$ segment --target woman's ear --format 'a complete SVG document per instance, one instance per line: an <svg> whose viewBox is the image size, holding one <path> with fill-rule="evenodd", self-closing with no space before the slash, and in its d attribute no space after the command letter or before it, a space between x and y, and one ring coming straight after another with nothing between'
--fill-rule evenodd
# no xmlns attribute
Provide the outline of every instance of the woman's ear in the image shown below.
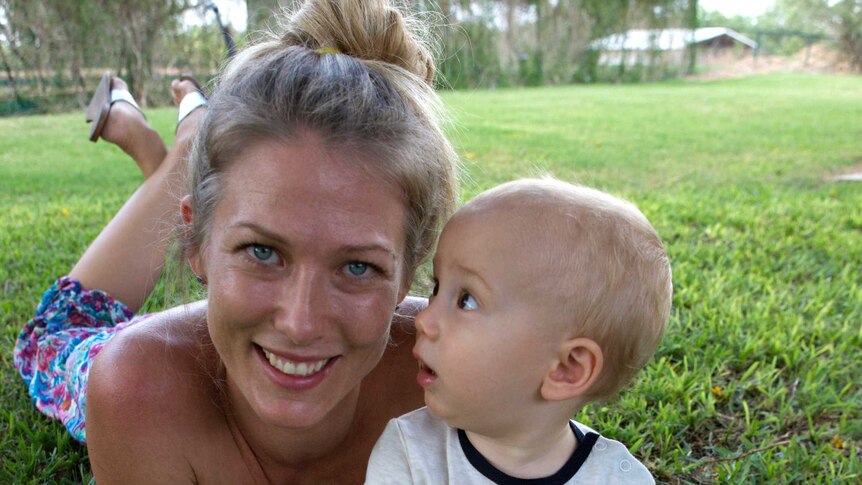
<svg viewBox="0 0 862 485"><path fill-rule="evenodd" d="M573 338L564 342L552 367L543 379L542 385L540 390L542 398L548 401L562 401L586 395L601 373L603 365L603 354L600 346L594 340L587 338Z"/></svg>
<svg viewBox="0 0 862 485"><path fill-rule="evenodd" d="M189 231L193 220L193 213L191 203L191 195L185 195L181 200L181 215L184 228L185 231ZM184 236L188 236L187 232Z"/></svg>
<svg viewBox="0 0 862 485"><path fill-rule="evenodd" d="M402 284L397 297L397 302L400 304L407 296L409 292L412 282L412 278L405 278L405 280Z"/></svg>
<svg viewBox="0 0 862 485"><path fill-rule="evenodd" d="M416 272L416 270L412 270L408 268L406 263L402 262L402 271L401 284L398 291L397 299L397 303L400 304L408 295L412 285Z"/></svg>
<svg viewBox="0 0 862 485"><path fill-rule="evenodd" d="M191 204L191 195L185 195L181 201L181 215L183 227L183 245L185 255L193 272L199 279L204 277L204 271L201 259L199 247L185 243L191 239L193 218L194 218L193 210Z"/></svg>

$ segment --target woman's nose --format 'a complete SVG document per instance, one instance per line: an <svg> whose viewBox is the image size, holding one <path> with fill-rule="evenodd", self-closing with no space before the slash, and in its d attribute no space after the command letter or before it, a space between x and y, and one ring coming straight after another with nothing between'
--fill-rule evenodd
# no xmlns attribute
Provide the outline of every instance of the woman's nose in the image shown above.
<svg viewBox="0 0 862 485"><path fill-rule="evenodd" d="M307 345L322 337L324 330L326 285L322 275L310 270L303 270L299 269L283 282L284 286L278 312L275 319L275 328L284 334L295 345Z"/></svg>
<svg viewBox="0 0 862 485"><path fill-rule="evenodd" d="M435 308L434 304L434 300L430 300L427 307L418 313L415 320L416 327L418 332L430 340L436 340L439 335L439 329L434 312Z"/></svg>

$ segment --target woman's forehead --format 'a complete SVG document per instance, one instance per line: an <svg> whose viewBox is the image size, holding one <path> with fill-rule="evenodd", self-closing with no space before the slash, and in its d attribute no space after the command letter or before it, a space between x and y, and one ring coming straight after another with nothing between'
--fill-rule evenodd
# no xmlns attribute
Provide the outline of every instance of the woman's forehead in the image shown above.
<svg viewBox="0 0 862 485"><path fill-rule="evenodd" d="M378 190L385 190L388 184L384 182L386 169L383 164L369 163L368 159L372 157L371 150L353 146L349 148L334 146L312 130L304 130L285 140L269 138L257 140L247 146L226 166L225 177L228 181L238 178L249 186L274 187L283 182L290 182L294 179L301 179L308 189L318 188L325 191L335 191L372 185ZM248 177L235 177L240 172Z"/></svg>
<svg viewBox="0 0 862 485"><path fill-rule="evenodd" d="M327 150L315 139L306 139L291 143L271 141L257 143L249 147L225 171L222 197L216 208L216 216L222 224L233 224L239 221L254 223L277 232L280 227L299 233L370 232L403 239L405 206L399 192L357 166L350 156Z"/></svg>

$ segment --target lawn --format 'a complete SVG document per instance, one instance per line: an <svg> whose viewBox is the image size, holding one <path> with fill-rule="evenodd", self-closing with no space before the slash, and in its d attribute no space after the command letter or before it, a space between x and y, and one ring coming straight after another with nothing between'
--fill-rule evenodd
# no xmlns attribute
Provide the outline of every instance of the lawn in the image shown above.
<svg viewBox="0 0 862 485"><path fill-rule="evenodd" d="M862 271L862 183L830 183L828 175L862 168L862 77L774 76L705 83L678 82L619 86L584 86L446 93L444 97L457 120L451 132L465 163L464 198L511 178L547 173L604 189L635 202L655 225L667 245L674 271L674 308L668 332L655 359L616 401L586 407L577 418L626 445L652 470L659 482L701 483L778 482L857 483L862 481ZM64 273L141 179L133 165L116 148L87 142L82 112L74 114L0 119L0 341L2 356L0 427L0 483L88 481L89 472L85 448L72 442L64 430L35 411L12 365L11 350L16 334L54 278ZM172 132L172 109L149 112L150 120L168 137Z"/></svg>

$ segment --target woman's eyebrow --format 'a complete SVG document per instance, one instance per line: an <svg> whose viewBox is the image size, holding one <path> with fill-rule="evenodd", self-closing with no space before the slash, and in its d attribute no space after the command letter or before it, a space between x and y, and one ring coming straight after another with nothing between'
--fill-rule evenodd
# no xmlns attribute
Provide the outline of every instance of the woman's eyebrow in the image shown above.
<svg viewBox="0 0 862 485"><path fill-rule="evenodd" d="M353 244L344 246L343 250L348 253L369 252L381 252L385 253L395 261L398 257L398 256L394 249L387 245L376 243L371 243L367 244Z"/></svg>
<svg viewBox="0 0 862 485"><path fill-rule="evenodd" d="M248 221L237 221L228 225L227 229L249 229L269 239L286 244L287 242L283 237L271 231L256 223Z"/></svg>

